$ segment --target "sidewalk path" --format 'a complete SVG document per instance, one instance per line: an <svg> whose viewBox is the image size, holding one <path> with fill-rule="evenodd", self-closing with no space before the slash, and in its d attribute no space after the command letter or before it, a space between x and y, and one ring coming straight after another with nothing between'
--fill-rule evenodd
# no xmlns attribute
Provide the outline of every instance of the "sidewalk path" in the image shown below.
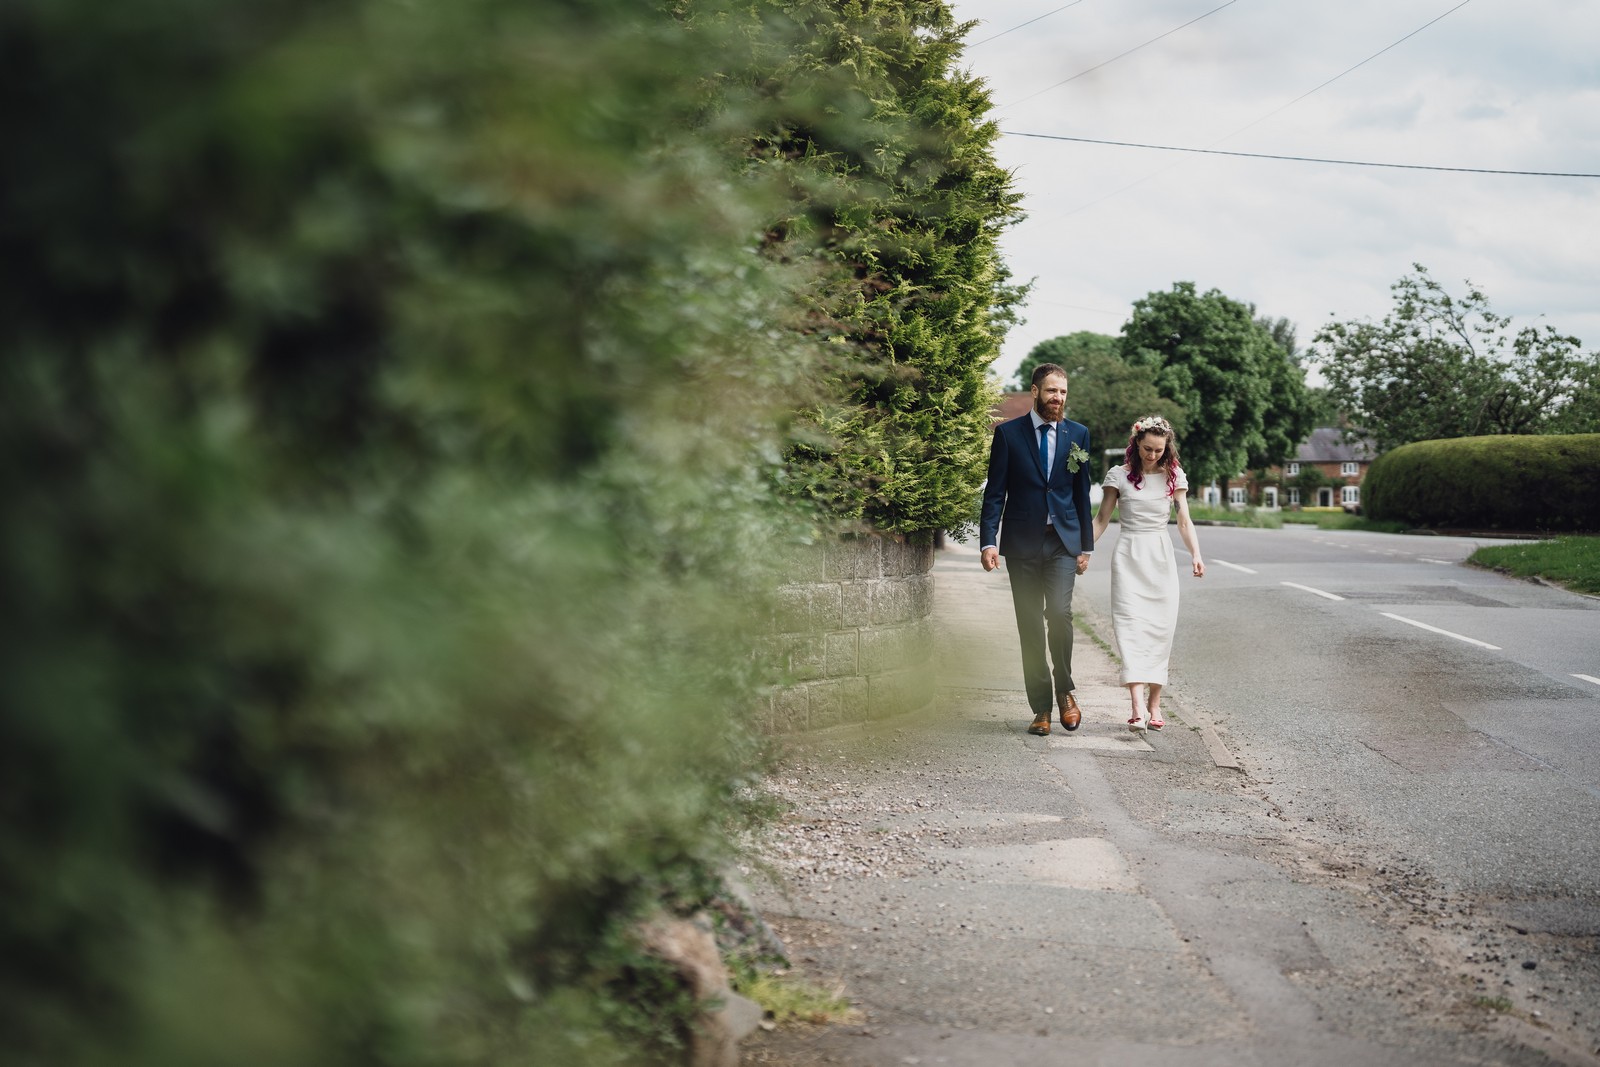
<svg viewBox="0 0 1600 1067"><path fill-rule="evenodd" d="M1015 1064L1365 1065L1590 1063L1583 1052L1557 1047L1535 1025L1489 1010L1460 975L1443 971L1416 936L1386 916L1381 894L1346 880L1338 862L1320 855L1254 787L1216 739L1185 718L1181 692L1166 700L1168 727L1144 740L1126 730L1125 699L1110 652L1080 629L1073 667L1085 720L1079 732L1030 737L1006 577L982 572L975 552L958 545L942 553L935 570L941 700L937 711L797 740L772 784L792 808L766 849L767 875L751 872L755 900L808 980L840 983L859 1009L859 1020L828 1027L786 1027L747 1043L744 1064L993 1067ZM1077 613L1107 639L1106 607L1083 601Z"/></svg>

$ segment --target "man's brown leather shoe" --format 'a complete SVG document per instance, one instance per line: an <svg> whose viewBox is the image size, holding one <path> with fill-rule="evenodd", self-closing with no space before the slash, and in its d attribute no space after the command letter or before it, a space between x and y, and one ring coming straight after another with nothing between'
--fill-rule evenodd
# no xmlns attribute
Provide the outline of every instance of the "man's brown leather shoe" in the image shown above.
<svg viewBox="0 0 1600 1067"><path fill-rule="evenodd" d="M1058 696L1061 724L1069 732L1078 729L1081 722L1081 714L1080 709L1074 697L1070 692Z"/></svg>
<svg viewBox="0 0 1600 1067"><path fill-rule="evenodd" d="M1028 733L1042 736L1050 734L1051 724L1048 714L1045 715L1034 719L1028 729Z"/></svg>

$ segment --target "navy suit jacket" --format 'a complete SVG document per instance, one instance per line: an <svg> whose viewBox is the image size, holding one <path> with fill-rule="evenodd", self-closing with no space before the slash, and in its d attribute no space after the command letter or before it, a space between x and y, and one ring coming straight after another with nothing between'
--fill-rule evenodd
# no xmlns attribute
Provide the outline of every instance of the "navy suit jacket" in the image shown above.
<svg viewBox="0 0 1600 1067"><path fill-rule="evenodd" d="M1075 473L1068 470L1068 455L1072 444L1090 452L1088 427L1066 419L1058 423L1054 463L1047 477L1039 457L1038 436L1029 413L995 426L980 521L980 546L996 545L1000 553L1024 559L1040 558L1044 551L1044 537L1053 529L1068 553L1075 556L1093 550L1089 463L1083 462ZM1045 526L1046 508L1055 525Z"/></svg>

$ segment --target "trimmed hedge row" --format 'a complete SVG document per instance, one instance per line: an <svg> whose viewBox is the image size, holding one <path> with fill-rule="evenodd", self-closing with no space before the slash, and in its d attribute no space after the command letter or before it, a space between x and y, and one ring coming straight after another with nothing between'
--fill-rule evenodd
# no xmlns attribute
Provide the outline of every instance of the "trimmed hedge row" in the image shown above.
<svg viewBox="0 0 1600 1067"><path fill-rule="evenodd" d="M1389 451L1374 462L1362 484L1367 514L1374 520L1402 521L1413 526L1554 532L1591 532L1600 530L1600 434L1574 435L1499 435L1416 442Z"/></svg>

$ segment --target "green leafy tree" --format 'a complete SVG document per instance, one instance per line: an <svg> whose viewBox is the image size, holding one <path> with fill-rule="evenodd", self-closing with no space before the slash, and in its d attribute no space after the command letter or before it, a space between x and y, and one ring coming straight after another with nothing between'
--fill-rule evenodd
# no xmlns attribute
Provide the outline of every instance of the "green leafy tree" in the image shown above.
<svg viewBox="0 0 1600 1067"><path fill-rule="evenodd" d="M1071 370L1084 367L1091 361L1100 361L1107 357L1119 358L1117 337L1086 331L1081 331L1048 339L1039 343L1025 356L1014 377L1011 387L1025 391L1029 389L1035 368L1044 363L1053 363Z"/></svg>
<svg viewBox="0 0 1600 1067"><path fill-rule="evenodd" d="M1192 282L1178 282L1167 292L1153 292L1138 301L1122 331L1121 343L1124 360L1154 370L1156 387L1183 407L1185 432L1181 444L1192 487L1236 475L1250 467L1281 462L1310 430L1312 412L1302 372L1269 331L1253 318L1253 309L1214 290L1199 295Z"/></svg>
<svg viewBox="0 0 1600 1067"><path fill-rule="evenodd" d="M1350 431L1371 437L1381 452L1414 441L1484 435L1583 432L1600 428L1600 354L1582 352L1578 338L1562 335L1549 325L1513 330L1511 319L1494 314L1484 293L1469 283L1465 296L1452 296L1420 264L1393 285L1394 306L1381 322L1355 321L1329 323L1316 336L1312 352L1339 406L1350 415Z"/></svg>
<svg viewBox="0 0 1600 1067"><path fill-rule="evenodd" d="M1155 384L1155 369L1145 364L1131 364L1122 357L1116 337L1089 332L1080 332L1040 342L1025 358L1017 382L1030 382L1033 368L1042 363L1054 363L1067 369L1069 378L1068 416L1089 427L1092 447L1091 462L1095 478L1103 477L1105 464L1103 450L1124 447L1132 422L1147 414L1163 415L1181 435L1185 413L1180 404L1161 394Z"/></svg>
<svg viewBox="0 0 1600 1067"><path fill-rule="evenodd" d="M1332 391L1327 386L1314 386L1307 389L1313 427L1339 427L1346 421L1346 417Z"/></svg>
<svg viewBox="0 0 1600 1067"><path fill-rule="evenodd" d="M804 499L820 502L839 522L919 535L971 526L985 469L990 409L995 398L987 374L1022 290L1011 283L996 242L1003 228L1017 218L1020 198L992 152L999 128L986 117L992 106L986 86L959 68L960 40L971 25L956 25L947 4L902 0L864 5L807 0L777 5L796 30L759 65L761 93L782 97L781 87L825 87L830 108L794 109L755 140L752 155L758 173L778 173L797 190L792 211L769 227L768 256L813 265L826 281L810 311L810 332L832 343L835 393L810 409L786 455L785 485Z"/></svg>

